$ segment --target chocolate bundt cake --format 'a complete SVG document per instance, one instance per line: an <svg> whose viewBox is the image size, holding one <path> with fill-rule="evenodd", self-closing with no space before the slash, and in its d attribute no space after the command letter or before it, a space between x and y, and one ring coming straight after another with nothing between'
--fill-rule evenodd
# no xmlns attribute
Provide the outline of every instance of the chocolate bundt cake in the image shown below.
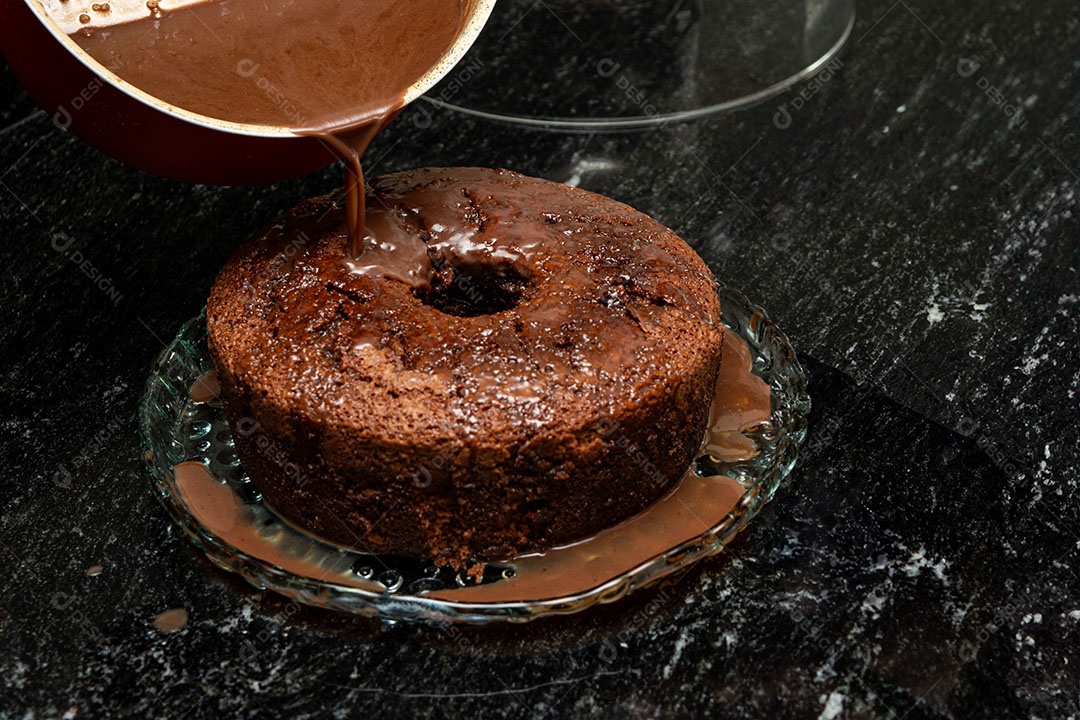
<svg viewBox="0 0 1080 720"><path fill-rule="evenodd" d="M503 170L426 168L376 178L368 187L368 236L359 257L349 260L343 208L329 196L306 201L239 248L221 272L209 298L207 317L210 345L240 459L254 484L279 513L320 536L360 550L430 558L459 567L475 560L496 560L584 538L644 510L679 481L701 442L721 356L723 329L713 275L699 257L670 230L628 206L595 194Z"/></svg>

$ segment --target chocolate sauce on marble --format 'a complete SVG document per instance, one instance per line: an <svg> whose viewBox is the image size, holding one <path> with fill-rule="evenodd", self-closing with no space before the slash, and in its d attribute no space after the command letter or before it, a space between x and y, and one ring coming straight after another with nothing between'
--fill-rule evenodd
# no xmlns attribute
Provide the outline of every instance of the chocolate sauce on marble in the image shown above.
<svg viewBox="0 0 1080 720"><path fill-rule="evenodd" d="M173 608L162 612L155 616L153 623L156 629L164 633L169 634L177 632L183 629L187 624L189 617L188 611L183 608Z"/></svg>
<svg viewBox="0 0 1080 720"><path fill-rule="evenodd" d="M364 217L363 176L360 159L372 139L402 107L407 90L439 63L460 35L475 4L474 0L231 0L211 0L164 12L156 6L145 19L108 25L99 18L71 35L89 54L128 83L165 102L194 113L234 123L280 127L322 139L345 156L348 217L353 255L359 254Z"/></svg>

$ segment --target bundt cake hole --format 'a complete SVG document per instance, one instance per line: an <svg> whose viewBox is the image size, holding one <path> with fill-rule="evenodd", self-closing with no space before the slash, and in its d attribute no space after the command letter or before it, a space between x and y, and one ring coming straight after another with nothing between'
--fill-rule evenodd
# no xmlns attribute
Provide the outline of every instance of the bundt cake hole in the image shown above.
<svg viewBox="0 0 1080 720"><path fill-rule="evenodd" d="M527 284L527 280L510 267L481 265L466 268L450 266L437 274L425 299L426 304L445 314L460 317L473 317L493 314L514 308L519 302Z"/></svg>

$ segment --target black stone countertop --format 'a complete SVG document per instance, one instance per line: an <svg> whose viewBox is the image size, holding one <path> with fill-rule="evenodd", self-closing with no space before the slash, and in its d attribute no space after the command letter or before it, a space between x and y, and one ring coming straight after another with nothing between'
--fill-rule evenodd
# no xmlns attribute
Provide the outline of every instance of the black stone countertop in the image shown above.
<svg viewBox="0 0 1080 720"><path fill-rule="evenodd" d="M430 128L406 114L370 150L372 171L441 164L493 165L582 184L651 212L685 237L723 277L761 304L790 336L812 376L813 415L804 452L792 477L726 555L700 564L672 584L575 616L516 626L450 629L392 625L294 607L214 568L175 531L139 470L134 414L150 363L166 339L201 309L215 273L239 240L300 199L338 186L338 168L272 187L216 188L174 183L118 165L59 129L31 104L5 69L0 75L0 191L4 476L0 487L0 716L77 717L727 717L1063 718L1080 716L1080 515L1078 504L1080 185L1080 9L1070 0L941 3L865 1L840 69L779 130L772 118L784 97L746 111L642 134L547 134L436 111ZM54 246L69 241L116 289L106 293ZM165 635L151 625L156 613L184 607L191 617L181 632ZM964 57L981 63L974 74L957 72Z"/></svg>

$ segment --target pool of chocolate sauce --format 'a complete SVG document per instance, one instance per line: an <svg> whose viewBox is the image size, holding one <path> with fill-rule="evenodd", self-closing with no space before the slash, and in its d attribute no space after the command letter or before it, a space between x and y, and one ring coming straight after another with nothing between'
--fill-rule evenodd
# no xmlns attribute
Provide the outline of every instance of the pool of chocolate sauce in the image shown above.
<svg viewBox="0 0 1080 720"><path fill-rule="evenodd" d="M340 567L315 560L310 554L296 551L288 546L275 542L248 518L249 509L240 497L226 484L216 479L204 464L190 461L178 464L174 469L176 483L190 512L207 531L242 553L270 564L292 574L374 592L382 592L386 589L378 583L362 579L351 571L351 564L345 563Z"/></svg>

